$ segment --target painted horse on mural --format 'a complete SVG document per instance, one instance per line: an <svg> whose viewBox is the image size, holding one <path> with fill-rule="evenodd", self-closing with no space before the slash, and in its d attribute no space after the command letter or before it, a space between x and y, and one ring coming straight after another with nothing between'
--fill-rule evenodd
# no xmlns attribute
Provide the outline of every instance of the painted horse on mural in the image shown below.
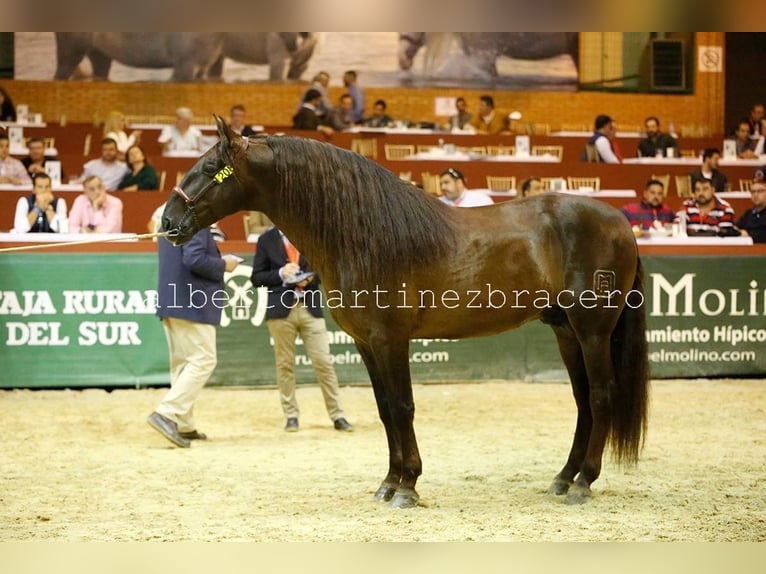
<svg viewBox="0 0 766 574"><path fill-rule="evenodd" d="M446 57L455 39L466 56L470 58L477 67L492 77L498 77L496 62L498 57L506 57L528 60L538 60L551 58L564 54L569 54L577 66L579 37L578 33L568 32L493 32L487 33L465 32L450 33L418 32L400 32L399 36L398 57L401 70L411 70L415 56L421 48L426 47L424 59L424 72L428 75L433 74Z"/></svg>
<svg viewBox="0 0 766 574"><path fill-rule="evenodd" d="M286 233L321 275L327 298L325 302L337 324L352 337L368 371L388 443L388 470L374 497L395 507L417 506L419 498L415 486L423 468L413 427L415 409L409 364L409 341L414 338L461 338L493 335L536 319L551 325L570 378L578 414L570 454L549 488L552 494L565 495L568 503L585 503L591 496L591 483L599 477L607 443L618 462L637 462L647 427L648 364L641 264L634 236L624 216L608 204L588 198L552 193L471 209L451 208L373 162L353 152L310 139L286 137L240 138L216 115L220 141L199 159L176 187L163 212L161 227L176 246L189 241L199 229L240 210L263 211ZM487 295L488 286L505 291L504 297ZM527 424L543 425L539 417Z"/></svg>
<svg viewBox="0 0 766 574"><path fill-rule="evenodd" d="M316 36L311 33L283 33L269 32L235 33L171 32L161 33L89 32L79 33L56 32L57 66L54 79L62 80L82 76L79 66L86 57L90 60L94 79L107 81L113 60L131 67L156 69L173 68L171 80L178 82L189 82L197 80L221 80L224 58L230 58L241 63L269 65L269 80L284 80L286 66L288 79L298 79L305 70L316 46Z"/></svg>

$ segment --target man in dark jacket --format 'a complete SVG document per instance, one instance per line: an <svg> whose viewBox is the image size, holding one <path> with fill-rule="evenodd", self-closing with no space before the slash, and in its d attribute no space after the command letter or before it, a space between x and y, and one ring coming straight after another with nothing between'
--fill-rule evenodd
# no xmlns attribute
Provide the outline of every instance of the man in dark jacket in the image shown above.
<svg viewBox="0 0 766 574"><path fill-rule="evenodd" d="M322 311L322 302L318 276L313 274L306 260L278 228L272 227L259 237L253 264L252 281L254 287L268 287L266 318L268 329L273 340L276 360L277 382L283 411L287 421L285 430L292 433L298 430L299 410L296 397L295 364L296 337L300 335L312 364L322 392L326 409L337 431L350 431L354 429L345 418L340 402L337 377L331 361L328 335Z"/></svg>
<svg viewBox="0 0 766 574"><path fill-rule="evenodd" d="M191 241L181 247L175 247L163 237L158 240L159 256L159 278L157 315L161 318L169 348L170 368L170 389L157 408L147 419L149 424L178 447L190 447L190 440L205 440L207 436L197 430L193 415L195 401L214 370L217 362L216 327L220 322L222 309L225 305L224 274L235 269L240 259L230 255L221 256L208 227L197 232Z"/></svg>

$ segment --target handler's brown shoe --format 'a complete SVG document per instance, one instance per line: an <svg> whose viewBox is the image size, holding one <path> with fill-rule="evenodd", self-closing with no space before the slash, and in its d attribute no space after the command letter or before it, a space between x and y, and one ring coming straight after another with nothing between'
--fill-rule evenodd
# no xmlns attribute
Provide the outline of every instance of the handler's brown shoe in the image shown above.
<svg viewBox="0 0 766 574"><path fill-rule="evenodd" d="M180 436L188 440L207 440L208 436L204 433L199 432L196 430L185 432L179 432Z"/></svg>
<svg viewBox="0 0 766 574"><path fill-rule="evenodd" d="M177 446L184 448L190 448L190 442L179 433L175 422L155 411L147 417L147 423L151 426L171 442Z"/></svg>

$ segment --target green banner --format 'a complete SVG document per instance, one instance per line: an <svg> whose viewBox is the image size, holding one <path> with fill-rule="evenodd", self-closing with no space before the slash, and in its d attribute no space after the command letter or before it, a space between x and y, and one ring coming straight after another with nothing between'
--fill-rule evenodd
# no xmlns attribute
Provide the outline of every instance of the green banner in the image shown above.
<svg viewBox="0 0 766 574"><path fill-rule="evenodd" d="M167 347L160 321L155 317L157 270L157 254L79 254L17 254L0 256L0 333L3 338L1 387L132 387L168 384ZM644 257L652 377L763 376L766 372L766 293L761 259L753 257ZM414 382L499 379L560 380L567 378L551 329L537 321L516 330L488 338L456 340L413 340L410 346L410 363ZM219 363L210 384L251 385L274 384L274 355L264 317L266 300L264 291L253 289L249 281L252 253L243 253L247 261L226 277L228 300L218 332ZM367 373L351 338L337 327L326 312L331 350L340 382L368 382ZM312 367L299 340L295 372L300 384L314 381Z"/></svg>

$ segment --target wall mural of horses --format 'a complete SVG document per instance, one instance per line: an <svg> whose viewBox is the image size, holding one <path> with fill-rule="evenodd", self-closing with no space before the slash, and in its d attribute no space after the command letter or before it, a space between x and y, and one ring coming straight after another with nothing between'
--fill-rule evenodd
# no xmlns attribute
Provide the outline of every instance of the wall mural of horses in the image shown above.
<svg viewBox="0 0 766 574"><path fill-rule="evenodd" d="M618 462L636 463L647 428L648 368L641 264L632 231L621 213L607 204L587 198L551 193L481 208L453 209L359 155L316 140L285 137L240 138L216 115L220 140L188 171L163 211L162 226L174 244L185 243L202 227L239 210L264 211L299 247L322 277L327 306L338 325L352 336L367 368L388 443L388 470L374 497L395 507L414 507L420 499L415 487L422 467L413 425L415 411L408 360L410 338L460 338L492 335L538 319L551 326L570 377L578 414L571 450L564 465L551 484L550 493L566 496L567 503L584 503L591 497L591 483L598 478L607 443Z"/></svg>
<svg viewBox="0 0 766 574"><path fill-rule="evenodd" d="M91 62L94 79L108 80L112 61L139 68L173 68L172 81L183 82L198 80L221 80L223 71L223 62L226 57L245 64L269 65L269 80L299 79L306 69L316 46L316 36L312 33L276 32L220 33L188 32L166 32L162 33L144 32L56 32L57 65L54 79L61 80L76 76L80 64L86 56Z"/></svg>

